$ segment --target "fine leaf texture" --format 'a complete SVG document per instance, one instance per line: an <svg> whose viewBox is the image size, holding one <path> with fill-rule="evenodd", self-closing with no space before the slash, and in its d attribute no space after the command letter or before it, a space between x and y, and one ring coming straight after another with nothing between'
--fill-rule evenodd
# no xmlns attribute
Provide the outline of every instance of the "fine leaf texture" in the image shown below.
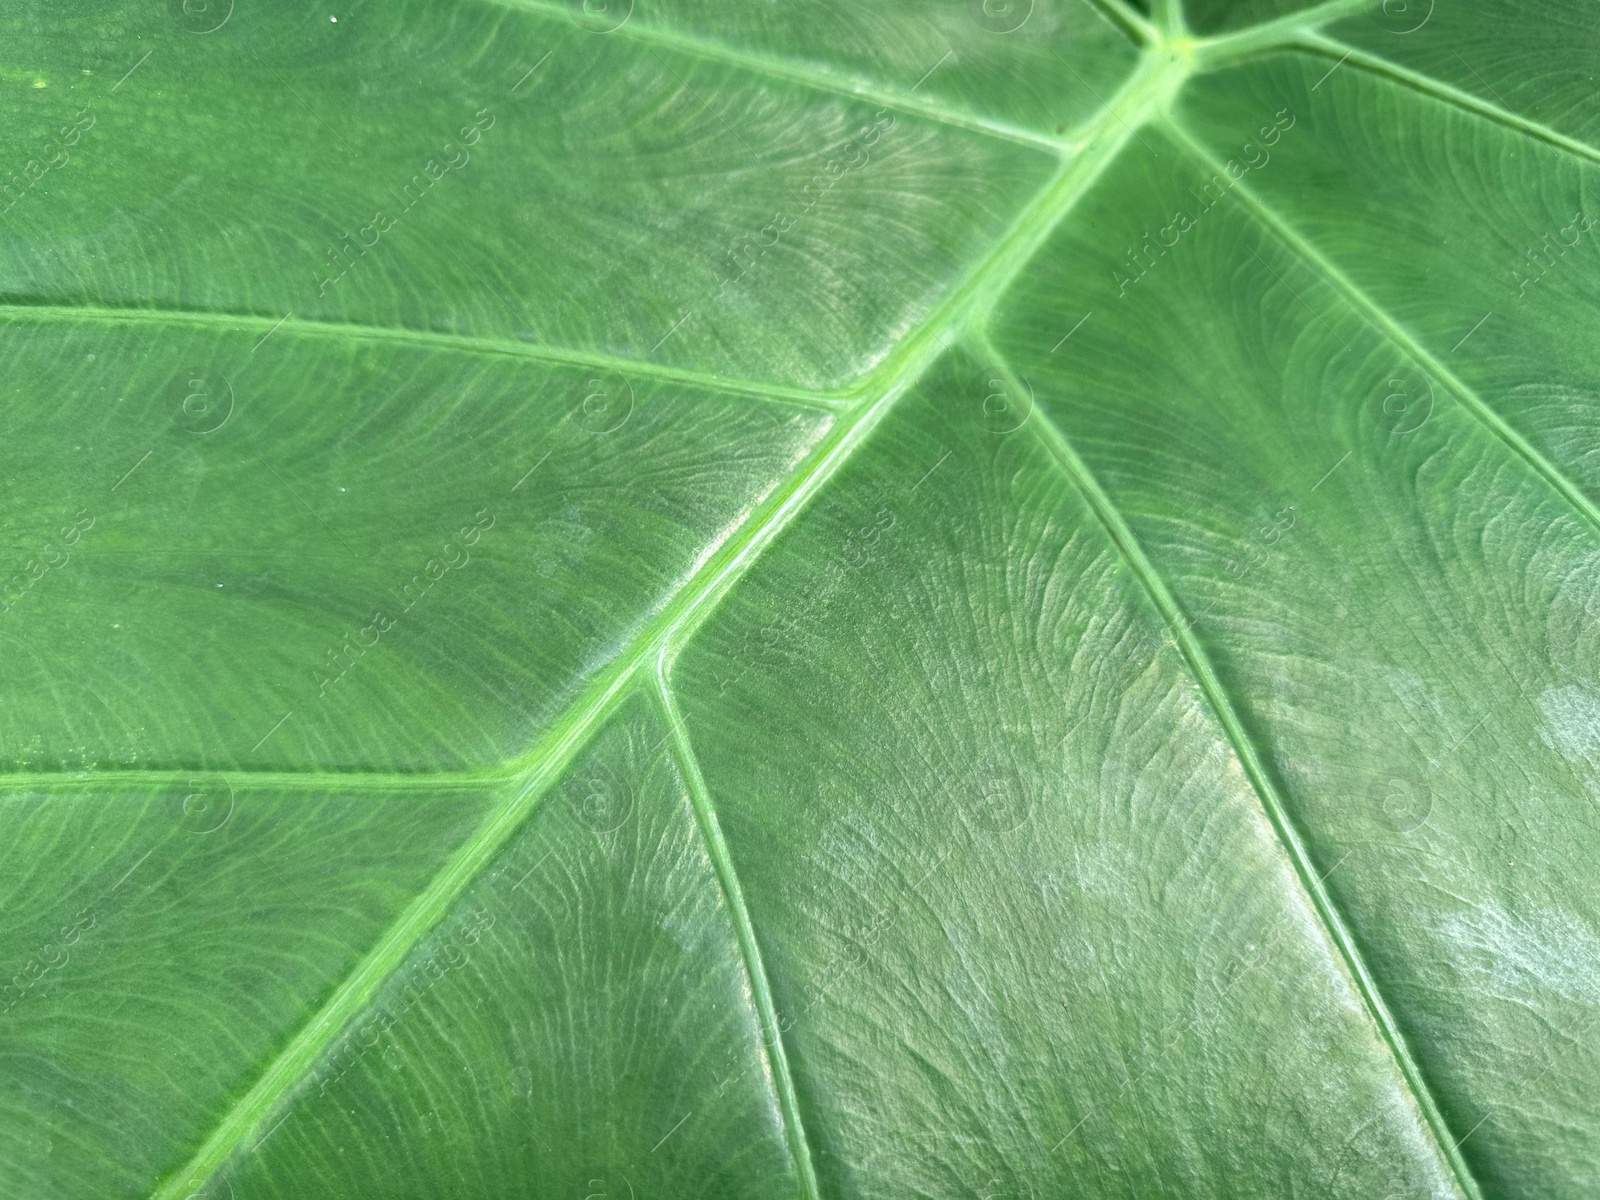
<svg viewBox="0 0 1600 1200"><path fill-rule="evenodd" d="M1586 1197L1600 1192L1600 30L1582 0L790 0L66 0L18 0L0 14L8 119L0 138L0 644L0 1197L186 1200L1006 1197Z"/></svg>

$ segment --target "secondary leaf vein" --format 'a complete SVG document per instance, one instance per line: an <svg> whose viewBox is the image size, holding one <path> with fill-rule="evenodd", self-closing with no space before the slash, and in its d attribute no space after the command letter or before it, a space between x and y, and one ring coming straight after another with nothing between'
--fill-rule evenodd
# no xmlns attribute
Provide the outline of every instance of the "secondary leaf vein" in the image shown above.
<svg viewBox="0 0 1600 1200"><path fill-rule="evenodd" d="M1454 86L1323 35L1305 34L1288 46L1327 57L1340 57L1352 66L1497 124L1592 163L1600 163L1600 149L1481 98Z"/></svg>
<svg viewBox="0 0 1600 1200"><path fill-rule="evenodd" d="M1122 0L1084 0L1138 46L1151 46L1160 40L1160 34L1146 18Z"/></svg>
<svg viewBox="0 0 1600 1200"><path fill-rule="evenodd" d="M1594 533L1600 533L1600 509L1555 463L1551 461L1368 294L1360 286L1284 220L1259 194L1241 180L1231 189L1255 219L1313 269L1387 339L1455 394L1462 406L1508 448L1521 458L1588 523ZM1223 172L1223 165L1177 122L1169 122L1170 131L1178 142L1208 171Z"/></svg>
<svg viewBox="0 0 1600 1200"><path fill-rule="evenodd" d="M0 321L45 323L177 326L225 331L264 332L353 341L382 341L469 354L492 355L545 363L618 371L630 375L838 412L848 398L783 385L737 379L596 352L549 346L514 339L439 332L429 330L328 321L293 316L277 318L249 314L147 307L110 307L42 302L0 303Z"/></svg>
<svg viewBox="0 0 1600 1200"><path fill-rule="evenodd" d="M1027 422L1041 443L1085 499L1173 635L1182 658L1217 719L1232 750L1245 771L1327 935L1343 961L1369 1013L1384 1038L1441 1152L1467 1198L1481 1200L1481 1194L1440 1109L1351 933L1313 863L1274 780L1265 767L1245 726L1178 602L1142 548L1134 532L1060 428L1036 405ZM984 338L980 344L1010 388L1022 389L1008 364Z"/></svg>
<svg viewBox="0 0 1600 1200"><path fill-rule="evenodd" d="M658 659L654 693L669 729L674 756L689 793L699 829L712 862L735 930L758 1016L770 1081L776 1094L805 1200L820 1200L814 1163L801 1115L774 1002L770 982L743 891L706 784L687 734L685 719L679 711L669 686L666 661Z"/></svg>
<svg viewBox="0 0 1600 1200"><path fill-rule="evenodd" d="M611 32L612 36L731 66L757 76L890 107L944 124L1059 153L1063 143L1058 139L977 114L952 109L916 94L914 90L888 87L859 76L755 52L653 26L641 21L629 20ZM565 20L573 17L572 8L542 0L488 0L502 7Z"/></svg>

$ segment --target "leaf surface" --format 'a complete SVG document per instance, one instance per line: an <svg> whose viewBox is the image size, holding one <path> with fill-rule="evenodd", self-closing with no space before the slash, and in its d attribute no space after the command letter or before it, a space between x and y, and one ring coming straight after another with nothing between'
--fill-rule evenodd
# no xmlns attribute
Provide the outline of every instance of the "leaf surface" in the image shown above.
<svg viewBox="0 0 1600 1200"><path fill-rule="evenodd" d="M87 0L7 12L0 246L4 445L1 715L0 1191L12 1197L218 1197L1587 1196L1600 1184L1600 884L1600 607L1595 30L1577 5L1051 0L738 5L712 0L311 5Z"/></svg>

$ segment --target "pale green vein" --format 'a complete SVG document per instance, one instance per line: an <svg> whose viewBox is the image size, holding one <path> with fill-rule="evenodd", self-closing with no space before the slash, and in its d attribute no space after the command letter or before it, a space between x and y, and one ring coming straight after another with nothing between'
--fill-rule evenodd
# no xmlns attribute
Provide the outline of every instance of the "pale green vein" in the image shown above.
<svg viewBox="0 0 1600 1200"><path fill-rule="evenodd" d="M920 330L907 337L868 379L868 387L881 386L884 408L964 330L983 327L1003 293L1059 223L1100 176L1121 149L1152 116L1167 104L1185 76L1186 68L1179 60L1159 48L1151 50L1124 86L1106 105L1070 162L1010 227L1004 239L991 251L968 279L945 299ZM742 560L735 560L709 584L696 616L668 636L668 657L677 656L686 640L733 585L763 543ZM864 425L851 431L850 439L863 440L872 427ZM855 446L841 444L837 452L843 459ZM804 502L809 492L794 499L796 506Z"/></svg>
<svg viewBox="0 0 1600 1200"><path fill-rule="evenodd" d="M455 334L418 329L315 320L291 315L281 318L221 312L145 307L109 307L73 304L0 302L0 321L73 324L148 325L261 334L279 338L299 336L346 341L378 341L465 353L506 357L537 362L616 371L628 375L838 412L845 405L846 397L775 384L740 379L583 350L546 346L514 339Z"/></svg>
<svg viewBox="0 0 1600 1200"><path fill-rule="evenodd" d="M539 743L539 763L510 802L500 805L384 933L237 1102L222 1117L193 1157L153 1193L158 1200L179 1200L192 1194L237 1150L251 1148L245 1144L262 1121L305 1075L349 1021L373 1001L385 980L401 965L417 941L431 929L529 814L545 790L584 745L595 728L614 710L643 655L634 654L616 663Z"/></svg>
<svg viewBox="0 0 1600 1200"><path fill-rule="evenodd" d="M1600 149L1482 99L1466 91L1322 35L1307 34L1295 40L1290 46L1333 59L1424 94L1443 103L1453 106L1593 163L1600 163Z"/></svg>
<svg viewBox="0 0 1600 1200"><path fill-rule="evenodd" d="M1193 51L1199 69L1209 70L1229 65L1243 58L1289 47L1328 23L1376 7L1380 0L1328 0L1309 8L1233 32L1194 40Z"/></svg>
<svg viewBox="0 0 1600 1200"><path fill-rule="evenodd" d="M604 667L522 761L521 782L398 917L240 1099L224 1115L190 1160L155 1191L155 1200L180 1200L197 1186L191 1181L208 1179L234 1152L248 1149L248 1138L305 1075L347 1024L373 1001L379 988L533 812L549 788L622 699L639 668L657 656L674 628L698 610L706 593L754 542L764 543L797 511L796 494L814 492L848 455L840 446L854 446L883 414L888 401L864 404L838 425L773 499L756 511L665 604L622 653Z"/></svg>
<svg viewBox="0 0 1600 1200"><path fill-rule="evenodd" d="M233 1155L292 1092L325 1049L372 1000L383 983L539 805L544 794L624 696L642 664L671 659L760 554L867 439L899 397L965 327L985 318L995 298L1136 129L1167 101L1185 73L1181 62L1166 54L1149 56L1098 118L1073 161L1021 214L1005 238L866 381L882 390L854 404L798 469L680 586L618 656L601 668L521 763L523 780L407 907L247 1091L222 1117L188 1162L165 1179L154 1200L181 1200Z"/></svg>
<svg viewBox="0 0 1600 1200"><path fill-rule="evenodd" d="M733 921L747 977L752 992L770 1068L770 1078L780 1104L786 1132L805 1200L820 1200L814 1164L802 1119L767 973L742 888L705 781L670 688L665 659L658 659L654 692L668 726L676 763L688 790L698 824L719 881L727 909Z"/></svg>
<svg viewBox="0 0 1600 1200"><path fill-rule="evenodd" d="M1174 636L1179 651L1247 775L1320 921L1348 970L1369 1013L1384 1038L1440 1150L1469 1200L1482 1200L1479 1188L1459 1150L1459 1139L1454 1137L1380 990L1289 815L1287 805L1186 616L1128 524L1060 428L1036 405L1029 419L1030 428L1086 500ZM1016 395L1026 392L1007 363L984 338L978 344Z"/></svg>
<svg viewBox="0 0 1600 1200"><path fill-rule="evenodd" d="M1600 163L1600 149L1440 80L1323 34L1320 30L1335 20L1375 8L1380 0L1330 0L1324 4L1230 34L1193 40L1190 48L1198 71L1209 72L1235 65L1245 58L1290 50L1304 51L1374 74L1591 162Z"/></svg>
<svg viewBox="0 0 1600 1200"><path fill-rule="evenodd" d="M1600 508L1552 462L1363 290L1360 286L1276 213L1256 192L1240 180L1231 189L1253 216L1326 281L1393 344L1454 394L1464 410L1479 420L1491 433L1523 460L1600 534ZM1173 137L1210 172L1224 172L1221 162L1176 122L1168 122Z"/></svg>
<svg viewBox="0 0 1600 1200"><path fill-rule="evenodd" d="M91 769L0 773L0 803L6 797L40 791L94 792L117 788L152 791L191 786L193 780L221 779L236 790L305 792L335 794L370 792L393 794L483 790L516 780L518 773L508 766L473 771L426 773L346 771L311 769L302 771L217 769L204 766L189 768L116 769L101 771Z"/></svg>
<svg viewBox="0 0 1600 1200"><path fill-rule="evenodd" d="M1150 46L1160 41L1161 36L1157 29L1141 14L1136 11L1123 0L1084 0L1091 6L1139 46Z"/></svg>
<svg viewBox="0 0 1600 1200"><path fill-rule="evenodd" d="M856 99L948 125L1055 152L1061 151L1061 140L994 119L946 107L912 90L919 81L904 89L887 87L859 76L819 66L736 48L710 39L696 37L651 25L638 14L608 35L733 67L757 76ZM545 0L490 0L506 8L570 20L574 17L574 8Z"/></svg>
<svg viewBox="0 0 1600 1200"><path fill-rule="evenodd" d="M1181 37L1186 33L1186 24L1182 13L1181 0L1154 0L1152 7L1156 25L1162 36L1169 39Z"/></svg>

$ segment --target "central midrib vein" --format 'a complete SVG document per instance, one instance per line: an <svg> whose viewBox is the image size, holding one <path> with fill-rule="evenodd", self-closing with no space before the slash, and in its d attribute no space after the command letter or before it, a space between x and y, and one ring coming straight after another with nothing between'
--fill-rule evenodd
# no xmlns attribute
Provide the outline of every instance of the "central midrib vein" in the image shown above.
<svg viewBox="0 0 1600 1200"><path fill-rule="evenodd" d="M851 453L882 417L898 392L890 392L871 404L859 405L833 429L797 475L790 477L775 496L712 554L709 561L672 595L623 652L593 676L576 701L556 720L528 757L528 768L508 796L457 851L281 1050L250 1089L231 1106L189 1161L157 1187L154 1200L180 1200L216 1171L311 1068L352 1019L374 1000L386 979L401 965L412 948L444 915L538 806L538 802L624 697L634 676L679 624L704 618L698 609L722 576L758 553Z"/></svg>
<svg viewBox="0 0 1600 1200"><path fill-rule="evenodd" d="M596 674L530 754L520 783L392 924L240 1098L225 1113L187 1163L166 1177L153 1200L181 1200L213 1174L293 1089L350 1022L372 1002L385 981L537 808L540 800L627 693L638 671L665 653L670 660L760 554L867 439L898 398L962 330L984 317L1019 270L1138 129L1166 104L1188 72L1184 63L1160 49L1148 52L1126 83L1091 122L1076 154L1020 214L1006 234L919 329L910 334L866 382L866 396L845 413L806 461L665 603L624 650Z"/></svg>

